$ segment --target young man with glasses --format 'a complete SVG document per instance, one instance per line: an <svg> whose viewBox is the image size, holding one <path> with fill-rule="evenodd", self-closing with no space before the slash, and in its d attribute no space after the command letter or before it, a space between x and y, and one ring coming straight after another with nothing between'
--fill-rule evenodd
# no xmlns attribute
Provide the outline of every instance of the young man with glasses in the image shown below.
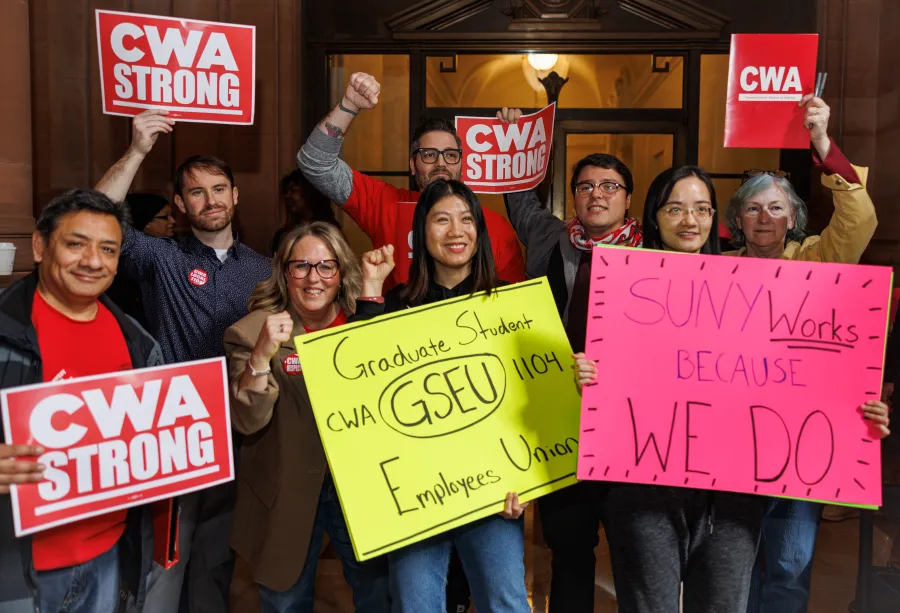
<svg viewBox="0 0 900 613"><path fill-rule="evenodd" d="M535 191L514 192L505 196L509 218L526 249L527 274L530 279L546 275L572 347L576 353L584 351L589 290L592 246L606 244L640 247L642 243L641 227L637 220L628 216L633 188L632 174L626 165L615 156L607 154L591 154L578 162L574 168L570 188L575 200L576 217L568 222L559 219L543 206ZM595 561L594 549L599 544L599 529L606 488L596 482L586 481L541 498L539 505L544 538L552 552L552 574L549 605L549 613L591 613L594 609ZM503 108L497 115L498 119L514 123L521 117L521 110Z"/></svg>
<svg viewBox="0 0 900 613"><path fill-rule="evenodd" d="M386 283L385 290L407 280L411 263L412 211L421 191L435 180L460 179L462 151L462 145L452 122L444 119L427 119L413 132L409 160L410 175L414 176L419 192L399 188L351 169L339 156L345 134L360 109L373 109L378 103L380 84L370 74L353 73L343 98L316 127L297 155L299 166L308 179L319 191L338 204L362 229L371 239L375 248L392 243L400 251L394 269ZM484 212L499 277L505 281L514 283L525 280L525 268L519 243L509 222L500 214L484 207Z"/></svg>
<svg viewBox="0 0 900 613"><path fill-rule="evenodd" d="M747 171L740 187L731 198L725 210L725 221L732 235L732 243L739 248L724 255L854 264L858 263L874 232L877 223L875 209L866 189L867 168L853 166L838 149L826 133L830 109L820 98L807 95L799 103L806 108L805 125L809 126L815 164L822 172L821 183L831 190L835 210L828 227L819 235L807 236L808 216L806 206L793 189L788 174L783 171ZM816 538L822 513L822 504L800 500L771 499L763 523L758 556L749 598L748 613L801 613L807 610Z"/></svg>

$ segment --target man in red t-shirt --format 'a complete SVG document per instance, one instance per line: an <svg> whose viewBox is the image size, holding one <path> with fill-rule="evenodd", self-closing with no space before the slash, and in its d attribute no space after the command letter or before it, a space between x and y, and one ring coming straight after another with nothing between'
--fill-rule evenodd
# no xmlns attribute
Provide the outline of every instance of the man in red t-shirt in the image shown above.
<svg viewBox="0 0 900 613"><path fill-rule="evenodd" d="M0 298L0 388L93 375L163 364L161 352L153 338L103 296L115 277L127 219L125 210L94 190L77 190L60 196L45 207L37 222L32 242L37 271L12 285ZM0 565L4 570L0 583L0 610L7 595L26 582L29 566L36 570L38 597L41 612L115 613L120 599L118 543L125 532L127 511L119 510L37 533L30 539L15 541L10 538L11 527L1 520L10 500L3 496L0 519ZM7 493L10 485L42 480L41 448L0 444L0 493ZM17 456L38 456L38 462L12 460ZM23 575L7 571L9 560ZM128 562L143 566L142 557ZM141 588L137 584L130 593L135 596ZM71 419L79 420L77 410Z"/></svg>
<svg viewBox="0 0 900 613"><path fill-rule="evenodd" d="M318 125L298 154L299 166L311 183L323 194L340 205L371 239L375 248L392 243L398 254L395 267L386 283L385 289L407 281L411 262L412 214L421 190L436 180L460 179L461 169L462 145L452 122L445 119L427 119L413 132L409 162L410 172L415 178L419 192L399 188L351 169L339 156L345 133L359 109L373 109L377 104L381 85L370 75L354 72L342 100ZM501 280L513 283L525 280L525 267L518 238L508 220L502 215L487 208L483 209L498 273Z"/></svg>

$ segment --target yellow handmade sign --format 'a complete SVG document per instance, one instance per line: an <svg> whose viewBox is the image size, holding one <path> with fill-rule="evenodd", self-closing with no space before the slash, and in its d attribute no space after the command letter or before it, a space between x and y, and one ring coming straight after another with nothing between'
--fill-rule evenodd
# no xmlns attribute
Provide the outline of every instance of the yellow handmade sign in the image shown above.
<svg viewBox="0 0 900 613"><path fill-rule="evenodd" d="M501 511L507 492L518 492L521 501L531 500L575 483L580 401L573 378L571 351L546 279L504 287L492 295L464 296L294 338L322 442L333 474L357 558L363 561Z"/></svg>

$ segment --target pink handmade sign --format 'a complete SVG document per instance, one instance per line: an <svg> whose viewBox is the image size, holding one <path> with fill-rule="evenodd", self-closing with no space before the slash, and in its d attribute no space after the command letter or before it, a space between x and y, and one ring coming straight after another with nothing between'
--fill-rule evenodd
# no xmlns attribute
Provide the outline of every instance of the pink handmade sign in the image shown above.
<svg viewBox="0 0 900 613"><path fill-rule="evenodd" d="M618 248L594 248L586 357L598 360L598 382L583 391L578 479L665 485L829 501L857 506L878 506L881 502L880 443L857 408L867 400L880 398L887 318L892 275L891 268L697 255Z"/></svg>

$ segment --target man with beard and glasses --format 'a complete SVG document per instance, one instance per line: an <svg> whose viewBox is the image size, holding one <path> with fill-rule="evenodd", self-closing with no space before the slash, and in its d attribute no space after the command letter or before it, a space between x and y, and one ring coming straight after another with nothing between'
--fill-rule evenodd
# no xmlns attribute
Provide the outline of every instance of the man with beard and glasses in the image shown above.
<svg viewBox="0 0 900 613"><path fill-rule="evenodd" d="M402 250L396 261L396 265L385 285L385 290L408 280L412 254L412 211L421 191L436 180L461 179L462 146L452 121L436 118L425 119L413 132L409 160L410 174L414 177L419 191L401 189L352 169L339 157L345 134L360 109L374 109L378 102L381 85L370 74L354 73L341 100L316 127L297 155L299 167L317 190L338 204L367 234L376 248L390 243ZM503 215L486 208L484 213L499 278L510 283L525 281L525 267L518 239L509 222ZM404 216L399 203L410 203Z"/></svg>
<svg viewBox="0 0 900 613"><path fill-rule="evenodd" d="M127 226L120 257L119 272L139 282L150 333L158 340L167 364L224 356L224 332L248 313L248 299L257 284L271 275L271 261L240 242L231 226L239 196L231 168L222 160L209 156L192 156L175 170L173 203L188 217L192 233L182 240L153 237ZM235 497L234 482L179 498L179 562L167 572L155 565L144 607L144 613L172 613L178 610L186 567L191 560L185 595L192 613L227 613L234 558L228 544ZM122 158L108 170L96 187L116 202L123 201L140 165L151 150L160 133L171 133L175 122L163 110L148 110L133 118L132 144ZM240 445L239 437L233 436L235 445Z"/></svg>

